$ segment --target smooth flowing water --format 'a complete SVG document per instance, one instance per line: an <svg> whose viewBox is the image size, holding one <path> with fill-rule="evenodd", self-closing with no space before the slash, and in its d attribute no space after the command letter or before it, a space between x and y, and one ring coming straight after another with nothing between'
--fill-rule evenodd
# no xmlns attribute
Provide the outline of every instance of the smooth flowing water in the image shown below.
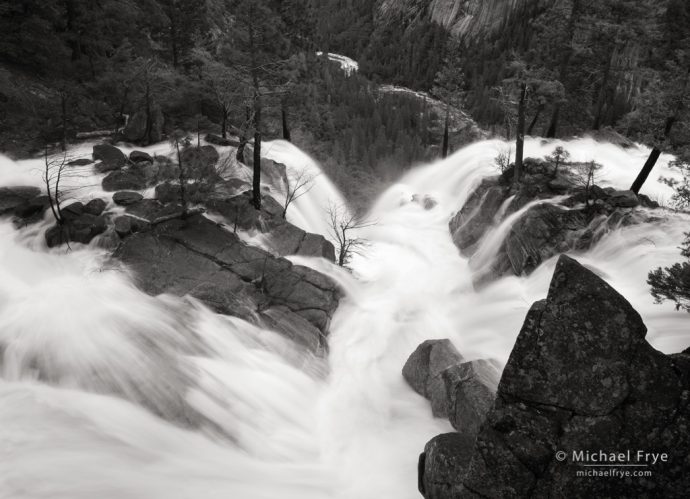
<svg viewBox="0 0 690 499"><path fill-rule="evenodd" d="M490 357L505 362L530 303L545 296L555 259L545 263L528 277L505 277L475 292L469 260L460 256L449 235L448 222L483 176L495 174L492 159L507 145L498 140L470 145L445 160L410 171L380 197L368 217L374 224L360 233L370 241L363 254L352 261L353 275L317 258L291 257L294 262L315 267L338 281L347 292L332 322L327 370L319 360L303 357L280 337L234 318L215 315L193 299L147 296L134 287L127 270L108 262L106 253L94 247L46 250L41 239L48 222L17 231L7 219L0 222L0 498L97 498L416 498L416 460L428 438L451 429L447 421L432 418L428 402L413 392L402 379L401 370L408 355L426 338L450 338L467 358ZM690 344L690 317L668 305L654 305L645 283L647 270L680 260L678 247L690 217L660 210L657 223L621 228L606 235L591 251L573 255L602 275L632 302L647 323L651 344L665 352L679 351ZM595 159L604 165L602 182L627 189L647 151L580 139L568 143L527 141L526 155L540 157L562 143L577 162ZM314 188L290 209L289 218L307 230L326 233L325 206L343 200L325 176L320 174ZM40 183L40 161L13 162L0 159L0 185ZM318 174L318 167L309 157L286 142L268 143L269 154L295 171L306 168ZM670 175L665 156L642 191L663 202L673 193L655 178ZM96 175L75 196L85 198L98 194ZM484 259L501 239L496 231L485 239ZM414 200L427 196L438 203L430 210Z"/></svg>

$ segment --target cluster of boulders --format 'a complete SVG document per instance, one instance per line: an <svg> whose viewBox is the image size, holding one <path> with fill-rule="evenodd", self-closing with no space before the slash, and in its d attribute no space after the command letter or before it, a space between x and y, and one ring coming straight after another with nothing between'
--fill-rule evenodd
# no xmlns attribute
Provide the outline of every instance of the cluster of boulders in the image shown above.
<svg viewBox="0 0 690 499"><path fill-rule="evenodd" d="M476 434L472 426L455 425L457 432L438 436L427 443L419 465L419 488L426 499L551 497L684 497L690 488L690 351L664 356L645 341L646 328L639 315L626 300L598 276L569 257L561 256L554 272L547 298L535 303L529 311L499 383L495 398ZM430 360L427 380L417 385L434 394L440 390L435 373L456 356L443 342L423 348L418 357ZM640 470L652 472L644 477L628 473Z"/></svg>
<svg viewBox="0 0 690 499"><path fill-rule="evenodd" d="M562 252L588 249L609 231L620 226L649 221L652 216L637 207L655 208L659 205L644 195L637 195L631 191L623 191L591 185L581 185L577 177L565 169L557 170L547 162L528 159L525 164L526 172L517 187L512 185L512 169L498 176L485 178L472 193L463 207L451 220L449 226L453 241L463 255L471 257L480 246L484 237L489 231L534 200L545 200L540 204L535 204L513 223L497 251L489 269L480 269L483 274L475 276L478 281L489 280L508 273L518 275L529 274L544 261ZM558 204L546 201L559 196L563 197Z"/></svg>
<svg viewBox="0 0 690 499"><path fill-rule="evenodd" d="M282 257L289 255L315 256L335 260L335 247L321 235L308 233L285 220L283 207L267 191L263 192L261 209L255 209L251 189L245 180L222 175L215 168L221 157L213 146L190 147L181 152L185 182L183 190L179 181L179 166L168 158L134 150L128 157L118 148L109 144L94 145L93 159L76 160L65 168L92 168L97 173L103 173L102 190L113 194L110 199L95 198L85 203L77 201L55 208L58 221L45 232L48 247L72 243L96 243L114 250L114 255L132 269L141 288L151 294L169 293L197 298L218 312L239 317L282 333L308 350L318 354L325 353L329 322L338 304L340 292L333 281L309 268L294 264ZM42 220L51 200L36 187L0 187L0 215L13 215L16 224L27 224ZM265 166L262 160L262 171L282 187L286 174L285 166L268 160ZM241 239L242 232L261 233L266 249L250 246ZM155 193L155 198L144 197L150 187Z"/></svg>
<svg viewBox="0 0 690 499"><path fill-rule="evenodd" d="M426 445L419 462L419 490L427 497L451 497L444 494L450 483L454 483L455 476L464 470L471 454L472 446L480 427L493 403L500 375L498 363L492 360L466 361L448 338L424 341L409 357L402 370L403 377L416 392L429 400L433 417L447 418L457 431L437 436Z"/></svg>

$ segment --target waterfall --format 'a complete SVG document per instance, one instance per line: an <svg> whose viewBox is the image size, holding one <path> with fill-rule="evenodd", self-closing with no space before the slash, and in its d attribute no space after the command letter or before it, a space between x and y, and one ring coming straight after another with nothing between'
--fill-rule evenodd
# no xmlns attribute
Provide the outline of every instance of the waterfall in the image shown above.
<svg viewBox="0 0 690 499"><path fill-rule="evenodd" d="M497 174L492 160L506 143L494 140L472 144L445 159L410 171L379 197L366 218L375 223L359 232L369 245L352 260L352 274L323 260L291 256L292 261L311 265L340 283L346 294L332 321L328 365L293 348L284 338L238 319L217 315L195 300L168 296L150 297L137 290L127 269L110 260L103 250L83 245L47 250L40 241L49 221L18 230L5 218L0 222L0 497L15 498L331 498L416 498L416 459L428 439L451 428L446 420L432 418L428 402L411 390L400 375L405 360L422 340L448 337L466 358L493 358L505 363L530 303L545 296L555 260L546 261L528 277L506 276L477 290L472 285L473 266L453 245L447 224L484 176ZM575 255L628 298L647 323L651 345L667 353L687 348L689 317L667 304L655 305L645 282L648 270L680 260L679 244L690 220L689 215L658 211L659 222L618 228L605 235L592 249ZM329 202L344 202L337 190L309 156L285 141L267 143L267 155L294 171L304 167L315 174L314 187L291 207L287 217L306 230L327 234L326 209ZM541 157L562 144L576 161L596 160L603 164L602 183L627 189L648 151L640 146L626 149L584 138L567 142L526 140L526 156ZM0 185L40 183L40 159L15 162L0 157ZM663 156L642 192L658 200L668 200L673 191L655 178L674 175ZM488 262L511 222L503 222L481 242L481 263ZM80 196L100 195L98 188L88 191L85 186ZM436 201L433 207L415 201L426 197ZM164 143L148 150L164 152L170 147Z"/></svg>

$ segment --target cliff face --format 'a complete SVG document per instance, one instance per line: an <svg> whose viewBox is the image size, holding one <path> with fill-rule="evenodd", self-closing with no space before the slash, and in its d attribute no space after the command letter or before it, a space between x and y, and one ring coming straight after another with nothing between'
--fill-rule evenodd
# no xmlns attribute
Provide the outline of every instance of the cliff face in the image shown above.
<svg viewBox="0 0 690 499"><path fill-rule="evenodd" d="M473 37L496 31L513 11L530 4L552 4L555 0L413 0L381 0L378 9L383 18L392 11L404 12L411 18L424 15L445 28L457 37Z"/></svg>

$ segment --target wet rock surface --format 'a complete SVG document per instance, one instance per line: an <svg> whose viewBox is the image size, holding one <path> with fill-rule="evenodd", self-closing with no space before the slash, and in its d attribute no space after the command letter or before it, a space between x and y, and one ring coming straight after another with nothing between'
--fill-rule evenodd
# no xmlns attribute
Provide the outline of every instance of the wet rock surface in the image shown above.
<svg viewBox="0 0 690 499"><path fill-rule="evenodd" d="M431 401L432 412L435 417L447 417L449 409L447 392L443 374L445 370L462 362L463 358L451 342L447 339L440 339L436 340L428 340L419 345L415 351L411 354L404 366L402 372L404 378L411 387L419 394Z"/></svg>
<svg viewBox="0 0 690 499"><path fill-rule="evenodd" d="M261 249L246 245L232 232L200 215L193 215L184 219L177 218L156 224L153 228L125 238L115 255L133 270L142 289L151 294L169 293L180 296L189 295L201 300L216 311L240 317L251 322L272 327L313 352L323 353L329 322L338 304L339 292L334 283L324 276L308 268L294 265Z"/></svg>
<svg viewBox="0 0 690 499"><path fill-rule="evenodd" d="M97 170L101 172L107 172L121 169L127 163L127 158L123 152L115 146L108 144L96 144L93 148L92 158L96 161L101 161L97 165Z"/></svg>
<svg viewBox="0 0 690 499"><path fill-rule="evenodd" d="M454 243L464 256L472 257L489 231L533 201L542 201L533 205L513 222L499 246L489 268L476 269L475 282L489 281L507 273L518 275L530 274L543 262L560 253L591 248L607 233L621 226L647 221L651 216L640 208L655 208L659 206L645 196L637 196L631 191L622 191L596 186L582 187L574 173L561 171L557 173L546 163L527 158L526 163L527 170L517 189L511 186L512 169L502 175L483 179L460 210L450 221L449 227ZM550 201L558 196L562 197L558 202Z"/></svg>
<svg viewBox="0 0 690 499"><path fill-rule="evenodd" d="M690 486L687 470L690 462L690 358L687 352L667 356L653 349L645 340L646 328L639 315L624 298L599 277L569 257L561 256L556 267L546 299L536 302L529 311L499 383L497 397L477 437L466 472L441 495L425 496L453 498L571 497L576 490L578 497L683 497ZM650 477L602 477L580 476L584 463L577 453L625 453L633 448L629 461L626 455L616 463L642 464L654 474ZM666 454L667 460L654 463L638 457L637 450L649 453ZM436 471L425 466L421 481L430 481ZM443 460L437 474L443 476Z"/></svg>
<svg viewBox="0 0 690 499"><path fill-rule="evenodd" d="M0 216L14 213L14 211L26 203L41 195L41 190L36 187L28 186L17 186L15 187L0 187Z"/></svg>
<svg viewBox="0 0 690 499"><path fill-rule="evenodd" d="M322 235L309 233L290 223L282 217L283 207L273 198L267 195L263 196L261 210L256 210L252 203L252 196L251 191L247 191L242 194L229 198L212 200L207 203L209 210L223 216L232 228L248 231L257 231L268 235L267 241L273 252L280 256L295 255L322 257L335 262L335 249L332 243L325 239Z"/></svg>

